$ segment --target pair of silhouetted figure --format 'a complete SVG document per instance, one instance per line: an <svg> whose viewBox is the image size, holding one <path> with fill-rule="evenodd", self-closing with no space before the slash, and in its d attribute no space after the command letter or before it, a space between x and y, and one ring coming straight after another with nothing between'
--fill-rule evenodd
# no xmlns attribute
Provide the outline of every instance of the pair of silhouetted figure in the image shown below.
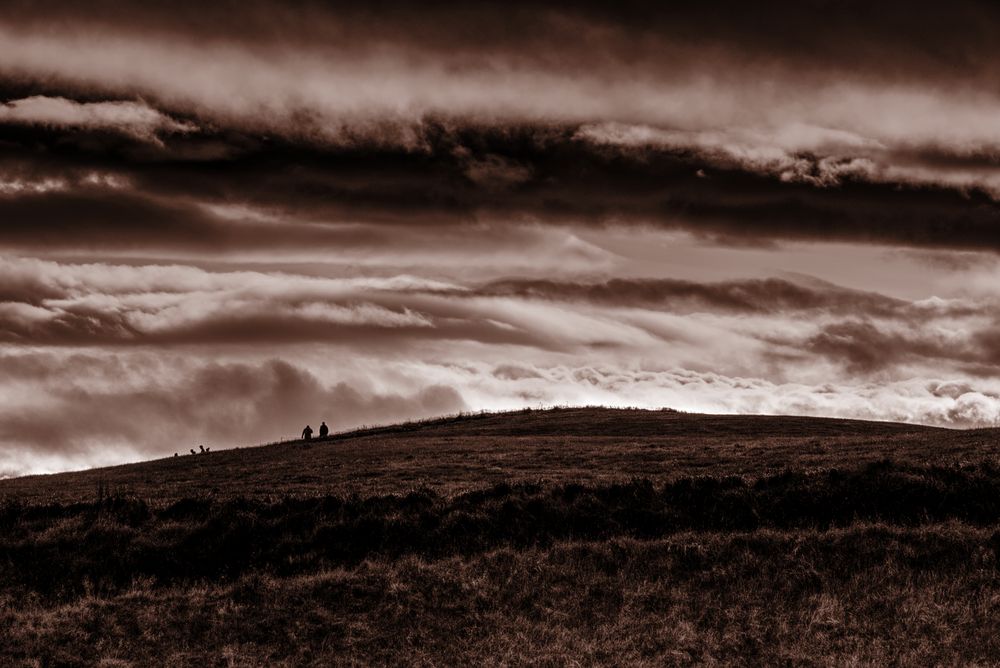
<svg viewBox="0 0 1000 668"><path fill-rule="evenodd" d="M329 429L324 420L321 424L319 428L319 437L323 438L329 435ZM304 429L302 433L302 438L305 440L310 440L312 436L313 432L311 426L307 425Z"/></svg>
<svg viewBox="0 0 1000 668"><path fill-rule="evenodd" d="M200 451L200 453L206 453L210 452L210 448L205 448L205 446L203 445L199 445ZM194 455L195 454L200 454L193 449L190 449L190 454ZM174 456L177 456L176 452Z"/></svg>

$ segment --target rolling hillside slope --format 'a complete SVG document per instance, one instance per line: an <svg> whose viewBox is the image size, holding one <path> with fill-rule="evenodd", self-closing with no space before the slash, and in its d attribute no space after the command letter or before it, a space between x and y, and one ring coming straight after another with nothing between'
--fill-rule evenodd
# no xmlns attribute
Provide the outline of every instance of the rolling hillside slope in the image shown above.
<svg viewBox="0 0 1000 668"><path fill-rule="evenodd" d="M93 499L98 489L127 491L155 503L195 496L264 497L328 494L388 494L423 488L449 494L503 482L536 481L598 483L641 477L660 482L686 476L764 475L785 469L845 467L890 458L898 462L922 464L1000 455L1000 430L950 430L906 424L787 416L730 416L642 410L595 408L570 408L459 416L355 431L312 442L293 441L261 447L231 449L86 471L0 480L0 498L12 496L27 502L67 502ZM186 453L192 444L182 443L176 449Z"/></svg>
<svg viewBox="0 0 1000 668"><path fill-rule="evenodd" d="M997 430L954 431L899 424L783 417L720 416L585 408L446 418L338 435L325 441L238 449L51 476L0 481L0 666L517 665L998 665L1000 659L1000 461Z"/></svg>

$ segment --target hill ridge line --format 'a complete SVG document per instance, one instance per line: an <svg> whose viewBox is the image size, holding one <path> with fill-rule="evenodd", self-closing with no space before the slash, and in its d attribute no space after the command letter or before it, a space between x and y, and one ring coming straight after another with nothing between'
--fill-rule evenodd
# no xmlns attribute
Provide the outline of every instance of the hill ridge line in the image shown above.
<svg viewBox="0 0 1000 668"><path fill-rule="evenodd" d="M384 437L385 443L376 442L403 457L402 449L416 448L409 455L434 458L436 447L459 438L468 440L468 448L501 441L501 451L529 453L549 442L564 452L570 444L595 452L602 447L610 453L625 445L648 447L665 439L689 448L695 447L706 438L717 444L751 444L769 439L821 441L833 437L867 441L907 435L920 438L950 432L957 437L973 430L958 430L907 423L793 415L710 414L679 411L669 408L591 406L556 406L493 411L470 411L381 425L363 426L314 439L288 438L268 442L220 447L196 456L186 454L190 444L176 444L183 455L167 456L113 465L0 479L0 495L35 480L69 480L65 476L106 477L129 476L154 482L154 471L172 471L177 465L194 472L228 466L243 467L249 475L258 475L253 466L278 464L302 470L313 468L321 461L351 456L356 449L365 462L377 456L366 439ZM190 477L171 472L178 485L190 484ZM489 446L482 457L496 456ZM331 452L320 452L337 443Z"/></svg>
<svg viewBox="0 0 1000 668"><path fill-rule="evenodd" d="M383 434L393 434L419 431L423 429L475 421L492 417L582 411L594 411L671 414L693 418L754 419L790 420L820 423L850 423L907 427L914 431L933 430L946 430L950 428L897 421L786 414L697 413L670 408L613 407L598 405L579 406L549 406L542 408L524 408L504 410L485 410L456 413L386 424L368 425L331 433L325 437L314 437L308 440L301 438L288 438L242 446L237 446L216 451L221 452L236 449L319 442L323 443L334 442Z"/></svg>

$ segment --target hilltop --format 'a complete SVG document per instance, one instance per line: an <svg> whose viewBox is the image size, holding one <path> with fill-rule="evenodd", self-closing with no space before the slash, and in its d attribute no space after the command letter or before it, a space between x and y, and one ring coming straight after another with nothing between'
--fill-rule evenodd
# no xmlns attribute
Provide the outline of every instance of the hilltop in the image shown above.
<svg viewBox="0 0 1000 668"><path fill-rule="evenodd" d="M640 477L662 482L687 476L764 475L785 469L832 468L890 459L900 462L929 463L1000 455L997 430L951 430L899 423L789 416L708 415L664 410L615 409L586 407L462 415L353 431L310 442L296 441L176 457L78 472L0 480L0 498L10 495L27 502L68 502L93 499L98 489L127 491L154 503L198 496L270 498L330 494L387 494L427 488L448 495L502 482L530 481L604 483ZM189 444L178 444L178 451L187 452Z"/></svg>

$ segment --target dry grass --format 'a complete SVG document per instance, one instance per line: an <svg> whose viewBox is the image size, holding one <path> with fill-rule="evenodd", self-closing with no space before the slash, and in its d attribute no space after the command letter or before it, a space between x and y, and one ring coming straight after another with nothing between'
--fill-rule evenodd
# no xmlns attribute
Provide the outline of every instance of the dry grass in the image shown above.
<svg viewBox="0 0 1000 668"><path fill-rule="evenodd" d="M474 556L427 561L418 557L368 561L354 567L289 578L248 575L231 584L157 588L141 581L115 596L85 596L57 605L18 601L0 607L0 653L9 665L163 665L167 666L440 665L995 665L1000 655L1000 580L990 531L951 524L909 530L867 525L823 532L690 533L653 541L618 539L601 543L561 543L547 548L501 549Z"/></svg>
<svg viewBox="0 0 1000 668"><path fill-rule="evenodd" d="M69 502L92 499L99 485L128 489L153 504L200 496L272 498L294 496L403 493L420 487L450 495L503 482L537 481L600 484L640 477L659 482L688 476L767 475L784 469L807 470L868 463L888 458L901 463L923 464L971 459L1000 458L1000 430L955 431L897 424L793 417L709 416L671 412L585 408L475 416L374 430L326 441L298 442L169 458L138 464L74 473L0 480L0 495L35 502ZM177 449L186 453L189 444L180 444Z"/></svg>
<svg viewBox="0 0 1000 668"><path fill-rule="evenodd" d="M465 418L377 430L325 442L236 450L80 473L0 481L0 666L578 665L1000 665L1000 447L994 430L959 432L886 424L792 418L713 417L654 412L581 409Z"/></svg>

